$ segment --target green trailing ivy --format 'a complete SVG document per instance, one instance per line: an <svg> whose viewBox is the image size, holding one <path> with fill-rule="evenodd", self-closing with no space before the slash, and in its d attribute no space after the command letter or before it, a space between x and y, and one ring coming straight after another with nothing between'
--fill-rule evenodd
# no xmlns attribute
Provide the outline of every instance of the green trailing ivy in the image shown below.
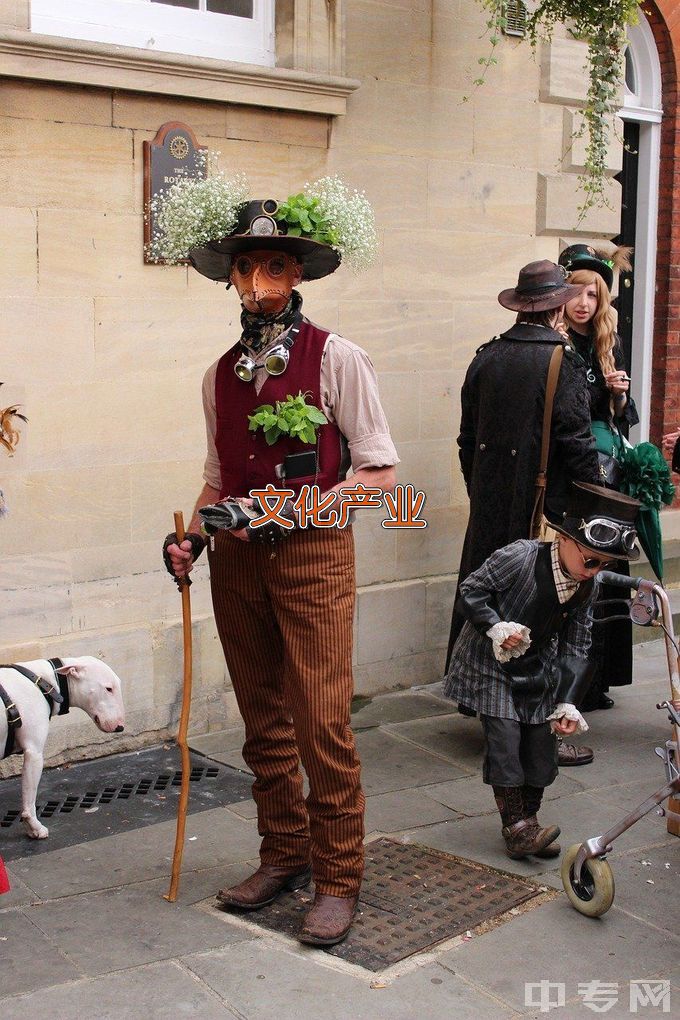
<svg viewBox="0 0 680 1020"><path fill-rule="evenodd" d="M328 421L322 411L315 406L306 402L306 394L300 393L295 397L288 395L285 401L277 401L275 406L270 404L260 405L248 418L250 432L262 428L267 445L272 446L282 435L298 438L301 442L311 445L315 444L318 429Z"/></svg>
<svg viewBox="0 0 680 1020"><path fill-rule="evenodd" d="M588 131L584 173L579 176L579 183L584 193L584 200L579 209L579 224L592 207L607 205L605 186L607 178L606 163L610 129L609 120L618 110L624 71L624 52L627 42L627 27L638 22L638 0L537 0L528 10L526 28L529 41L534 51L541 39L550 40L555 24L566 24L573 36L586 42L588 47L587 65L588 85L583 127L576 132L575 138ZM477 60L483 71L473 84L482 85L490 66L497 63L495 51L506 23L505 0L477 0L488 14L487 27L491 49L490 54Z"/></svg>

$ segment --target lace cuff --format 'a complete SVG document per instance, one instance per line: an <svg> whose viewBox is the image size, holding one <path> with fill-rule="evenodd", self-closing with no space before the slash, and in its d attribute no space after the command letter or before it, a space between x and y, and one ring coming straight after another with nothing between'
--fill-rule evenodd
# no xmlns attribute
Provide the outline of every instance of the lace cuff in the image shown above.
<svg viewBox="0 0 680 1020"><path fill-rule="evenodd" d="M589 727L585 719L574 705L570 704L561 703L556 706L554 711L547 717L547 721L551 721L551 729L555 732L553 723L562 718L566 718L568 720L577 722L576 734L587 732Z"/></svg>
<svg viewBox="0 0 680 1020"><path fill-rule="evenodd" d="M517 658L524 654L530 646L530 629L523 625L512 622L497 622L486 633L493 643L493 653L498 662L507 662L512 658ZM503 649L501 645L508 636L520 634L522 639L518 645L511 649Z"/></svg>

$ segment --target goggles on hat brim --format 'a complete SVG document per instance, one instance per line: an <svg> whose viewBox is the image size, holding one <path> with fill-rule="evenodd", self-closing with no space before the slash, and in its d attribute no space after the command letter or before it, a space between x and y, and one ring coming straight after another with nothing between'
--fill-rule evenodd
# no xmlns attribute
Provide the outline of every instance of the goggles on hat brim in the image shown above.
<svg viewBox="0 0 680 1020"><path fill-rule="evenodd" d="M637 533L635 528L629 525L616 522L603 518L593 518L587 522L583 519L577 529L583 533L584 543L591 547L607 549L619 544L625 551L627 555L631 555L635 552Z"/></svg>

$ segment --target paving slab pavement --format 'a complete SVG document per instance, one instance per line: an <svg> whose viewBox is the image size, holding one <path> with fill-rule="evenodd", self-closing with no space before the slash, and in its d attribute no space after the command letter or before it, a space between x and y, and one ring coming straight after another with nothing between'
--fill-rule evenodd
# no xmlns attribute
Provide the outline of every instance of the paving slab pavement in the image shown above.
<svg viewBox="0 0 680 1020"><path fill-rule="evenodd" d="M214 910L214 891L244 878L257 864L258 836L252 800L189 816L178 903L165 902L174 838L174 823L165 822L31 857L30 849L8 868L13 891L0 899L0 1018L36 1014L43 1020L124 1020L188 1017L286 1020L318 1015L327 1020L439 1020L444 1015L461 1018L541 1017L541 981L563 986L564 1002L550 1011L560 1019L594 1015L582 993L587 981L617 985L617 1000L607 1011L608 1017L630 1017L630 980L669 980L673 1013L680 1009L680 950L674 907L680 868L680 841L666 832L665 820L650 814L618 841L610 857L617 888L614 906L604 917L591 921L571 909L562 890L558 861L511 861L505 856L493 798L480 779L481 745L479 722L459 716L437 685L357 702L355 714L367 799L367 838L382 834L445 850L536 881L553 892L546 903L530 903L489 930L437 946L376 975L258 927L252 921ZM635 648L636 682L632 688L613 690L615 709L590 714L591 731L585 740L597 751L594 765L564 770L548 793L542 816L563 826L563 847L598 833L663 784L662 766L652 750L669 736L663 715L653 706L666 695L664 648L653 641ZM240 726L191 741L195 750L242 768ZM663 1013L663 1001L636 1010L648 1017Z"/></svg>

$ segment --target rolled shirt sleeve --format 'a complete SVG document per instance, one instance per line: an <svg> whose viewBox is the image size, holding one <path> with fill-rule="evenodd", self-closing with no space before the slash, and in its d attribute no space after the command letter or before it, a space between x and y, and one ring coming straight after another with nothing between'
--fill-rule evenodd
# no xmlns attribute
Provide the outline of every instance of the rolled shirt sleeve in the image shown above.
<svg viewBox="0 0 680 1020"><path fill-rule="evenodd" d="M393 466L399 463L399 458L390 434L388 425L380 400L376 373L370 358L360 347L335 334L330 334L325 347L321 370L321 383L325 413L334 419L348 443L353 472L364 468Z"/></svg>
<svg viewBox="0 0 680 1020"><path fill-rule="evenodd" d="M206 372L203 380L202 391L202 397L206 429L206 456L203 475L204 481L213 488L219 491L221 487L221 473L215 440L216 432L216 409L215 384L218 360Z"/></svg>

